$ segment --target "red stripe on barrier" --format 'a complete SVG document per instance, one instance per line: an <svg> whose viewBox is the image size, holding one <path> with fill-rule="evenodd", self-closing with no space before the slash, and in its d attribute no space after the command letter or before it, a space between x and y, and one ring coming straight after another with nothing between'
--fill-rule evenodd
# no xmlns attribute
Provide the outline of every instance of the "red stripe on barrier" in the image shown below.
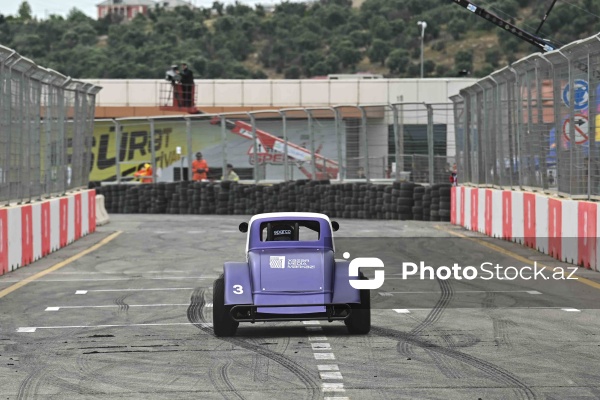
<svg viewBox="0 0 600 400"><path fill-rule="evenodd" d="M96 194L95 190L89 190L88 193L88 217L89 233L91 233L95 232L96 228L96 199L95 201Z"/></svg>
<svg viewBox="0 0 600 400"><path fill-rule="evenodd" d="M22 242L21 247L22 252L21 253L21 266L27 265L33 261L33 222L32 209L31 205L21 206L21 231L22 233L21 238Z"/></svg>
<svg viewBox="0 0 600 400"><path fill-rule="evenodd" d="M6 208L4 210L0 209L0 275L7 273L9 268L8 255L8 217Z"/></svg>
<svg viewBox="0 0 600 400"><path fill-rule="evenodd" d="M471 201L470 205L471 217L470 215L471 221L471 230L474 231L478 231L478 204L479 206L478 197L479 189L475 188L474 188L472 189L471 190Z"/></svg>
<svg viewBox="0 0 600 400"><path fill-rule="evenodd" d="M82 226L82 213L81 194L79 193L74 196L75 203L74 204L74 219L75 217L74 226L74 240L78 240L81 236Z"/></svg>
<svg viewBox="0 0 600 400"><path fill-rule="evenodd" d="M492 218L493 214L492 199L492 190L486 188L485 193L485 234L492 237L492 223L493 219Z"/></svg>
<svg viewBox="0 0 600 400"><path fill-rule="evenodd" d="M502 194L502 229L503 239L508 240L512 240L512 192L508 191L504 191Z"/></svg>
<svg viewBox="0 0 600 400"><path fill-rule="evenodd" d="M59 200L60 204L59 229L60 235L59 246L62 247L66 246L68 241L68 198L62 198Z"/></svg>
<svg viewBox="0 0 600 400"><path fill-rule="evenodd" d="M466 193L465 187L461 187L461 194L460 199L461 197L460 205L461 209L460 210L460 224L461 226L465 226L465 191Z"/></svg>
<svg viewBox="0 0 600 400"><path fill-rule="evenodd" d="M451 190L451 222L452 224L456 224L456 218L457 214L456 207L456 193L457 187L452 187Z"/></svg>
<svg viewBox="0 0 600 400"><path fill-rule="evenodd" d="M595 263L597 246L596 234L597 228L597 206L595 203L583 202L578 203L578 257L577 264L587 268L591 268L592 264Z"/></svg>
<svg viewBox="0 0 600 400"><path fill-rule="evenodd" d="M43 202L40 207L41 217L41 248L42 256L45 256L49 254L51 250L51 225L50 202Z"/></svg>
<svg viewBox="0 0 600 400"><path fill-rule="evenodd" d="M562 201L555 199L549 199L548 204L548 254L557 259L562 259Z"/></svg>
<svg viewBox="0 0 600 400"><path fill-rule="evenodd" d="M536 195L532 193L524 193L523 196L524 227L524 245L528 247L536 248L536 205Z"/></svg>

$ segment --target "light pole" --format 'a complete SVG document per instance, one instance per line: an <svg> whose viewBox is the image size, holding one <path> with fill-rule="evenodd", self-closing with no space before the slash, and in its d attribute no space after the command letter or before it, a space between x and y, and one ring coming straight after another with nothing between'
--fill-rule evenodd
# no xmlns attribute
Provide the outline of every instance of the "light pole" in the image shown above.
<svg viewBox="0 0 600 400"><path fill-rule="evenodd" d="M424 76L424 33L427 26L427 23L424 21L418 21L417 25L422 28L421 29L421 68L420 72L421 80Z"/></svg>

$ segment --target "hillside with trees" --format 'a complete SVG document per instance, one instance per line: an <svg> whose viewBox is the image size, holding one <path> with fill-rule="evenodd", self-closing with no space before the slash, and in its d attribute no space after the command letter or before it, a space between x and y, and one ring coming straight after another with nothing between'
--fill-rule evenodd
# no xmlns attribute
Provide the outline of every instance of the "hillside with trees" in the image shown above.
<svg viewBox="0 0 600 400"><path fill-rule="evenodd" d="M12 48L40 64L77 78L162 78L169 65L186 61L198 78L212 79L269 78L305 78L336 73L372 72L389 77L418 77L420 73L420 55L421 31L416 22L426 20L424 69L426 77L450 77L464 75L483 76L509 63L539 50L448 0L364 0L359 7L353 7L351 0L323 0L309 3L283 2L269 12L259 5L252 7L239 3L227 5L216 1L211 8L192 9L180 7L173 11L155 7L147 16L139 15L129 22L122 22L115 14L96 21L74 8L66 18L52 15L45 19L34 19L28 2L22 2L17 15L0 15L0 44ZM600 32L600 2L596 0L559 0L539 35L562 45ZM530 32L534 32L551 1L489 0L474 2Z"/></svg>

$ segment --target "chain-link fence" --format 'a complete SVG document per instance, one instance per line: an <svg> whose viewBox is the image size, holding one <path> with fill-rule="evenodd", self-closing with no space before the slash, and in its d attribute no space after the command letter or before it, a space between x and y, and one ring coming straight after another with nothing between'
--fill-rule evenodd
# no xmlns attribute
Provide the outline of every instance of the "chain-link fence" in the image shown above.
<svg viewBox="0 0 600 400"><path fill-rule="evenodd" d="M236 179L258 182L273 182L306 179L343 181L350 180L369 181L392 180L412 181L419 183L447 183L455 161L453 104L401 104L280 109L237 113L191 115L176 117L124 118L113 120L97 120L95 126L94 165L89 179L95 181L118 181L166 182L205 179L209 180ZM210 169L206 174L196 173L197 152L207 163Z"/></svg>
<svg viewBox="0 0 600 400"><path fill-rule="evenodd" d="M600 131L596 121L600 108L600 35L569 44L558 50L543 54L534 54L488 76L461 91L460 95L452 97L454 109L457 163L460 182L493 187L505 187L552 192L575 198L598 198L600 194L600 157L598 145Z"/></svg>
<svg viewBox="0 0 600 400"><path fill-rule="evenodd" d="M87 185L92 158L95 95L102 88L76 81L55 71L43 68L8 48L0 46L0 202L7 205L12 201L23 203L48 195L64 193L68 190Z"/></svg>

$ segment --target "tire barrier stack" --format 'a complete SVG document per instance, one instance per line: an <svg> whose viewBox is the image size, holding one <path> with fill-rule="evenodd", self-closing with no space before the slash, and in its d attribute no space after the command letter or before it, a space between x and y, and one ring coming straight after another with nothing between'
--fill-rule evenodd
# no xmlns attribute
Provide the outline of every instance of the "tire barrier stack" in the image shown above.
<svg viewBox="0 0 600 400"><path fill-rule="evenodd" d="M429 221L435 221L450 222L450 206L451 200L450 195L452 186L449 184L433 184L430 189L430 204Z"/></svg>
<svg viewBox="0 0 600 400"><path fill-rule="evenodd" d="M105 185L97 188L98 193L105 196L105 208L110 213L195 214L240 215L252 215L265 212L314 212L323 213L333 218L396 220L422 220L445 221L449 220L450 200L450 185L438 185L428 188L409 182L395 182L391 185L360 182L333 184L327 180L318 181L300 180L270 185L241 184L229 181L219 182L182 182L133 185Z"/></svg>
<svg viewBox="0 0 600 400"><path fill-rule="evenodd" d="M413 194L413 198L414 202L412 207L413 217L414 220L424 220L424 211L423 200L425 193L426 187L418 186L414 188Z"/></svg>

